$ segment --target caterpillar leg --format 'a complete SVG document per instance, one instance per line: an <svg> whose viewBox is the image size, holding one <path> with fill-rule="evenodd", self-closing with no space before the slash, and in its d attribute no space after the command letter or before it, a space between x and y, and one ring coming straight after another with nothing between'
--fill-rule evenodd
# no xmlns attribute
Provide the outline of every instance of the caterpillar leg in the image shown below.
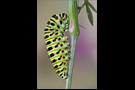
<svg viewBox="0 0 135 90"><path fill-rule="evenodd" d="M62 66L61 67L59 66L59 67L57 67L58 69L56 69L56 72L59 76L62 77L63 79L67 79L68 78L68 74L67 74L67 65L64 65L62 64ZM66 62L62 62L62 63L66 63ZM60 67L60 68L59 67Z"/></svg>

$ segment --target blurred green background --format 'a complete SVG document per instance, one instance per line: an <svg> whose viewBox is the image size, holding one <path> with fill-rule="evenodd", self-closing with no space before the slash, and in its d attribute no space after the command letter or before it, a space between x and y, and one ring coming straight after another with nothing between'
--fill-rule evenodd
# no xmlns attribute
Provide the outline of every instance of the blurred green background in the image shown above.
<svg viewBox="0 0 135 90"><path fill-rule="evenodd" d="M91 25L88 19L86 12L86 8L84 5L84 7L81 11L78 16L79 24L85 27L86 29L79 27L80 29L80 34L78 38L76 49L75 59L74 63L74 67L73 72L71 89L97 89L97 13L96 13L91 10L93 15L94 26ZM44 37L44 27L45 27L47 22L51 17L51 16L55 14L66 13L69 15L68 10L68 5L67 0L37 0L37 89L64 89L65 87L65 80L64 80L55 73L55 71L52 66L47 54L45 42ZM92 5L97 9L97 1L95 0L89 0ZM68 31L65 35L69 37L69 42L70 44L71 40L69 32ZM82 5L84 1L85 0L79 0L79 5Z"/></svg>

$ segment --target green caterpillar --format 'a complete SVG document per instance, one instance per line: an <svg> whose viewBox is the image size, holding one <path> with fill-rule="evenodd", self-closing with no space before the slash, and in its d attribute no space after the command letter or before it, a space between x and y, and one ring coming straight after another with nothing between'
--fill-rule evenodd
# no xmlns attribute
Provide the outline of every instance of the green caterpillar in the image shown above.
<svg viewBox="0 0 135 90"><path fill-rule="evenodd" d="M56 71L57 74L64 79L64 80L68 78L68 70L67 65L70 58L68 54L70 53L70 50L68 49L70 45L68 42L68 37L63 34L68 31L69 27L69 18L66 13L62 13L60 14L56 14L51 17L51 18L47 23L46 27L44 29L44 37L47 48L47 52L53 66Z"/></svg>

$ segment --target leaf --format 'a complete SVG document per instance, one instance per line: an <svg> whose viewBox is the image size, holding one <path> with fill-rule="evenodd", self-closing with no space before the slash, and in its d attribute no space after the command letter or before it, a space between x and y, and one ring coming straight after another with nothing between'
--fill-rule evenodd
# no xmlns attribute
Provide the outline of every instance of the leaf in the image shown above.
<svg viewBox="0 0 135 90"><path fill-rule="evenodd" d="M80 7L78 7L78 14L79 14L82 8Z"/></svg>
<svg viewBox="0 0 135 90"><path fill-rule="evenodd" d="M97 13L97 11L92 4L88 1L86 1L87 5L89 5L93 11Z"/></svg>
<svg viewBox="0 0 135 90"><path fill-rule="evenodd" d="M78 7L78 14L79 14L82 8L80 7Z"/></svg>
<svg viewBox="0 0 135 90"><path fill-rule="evenodd" d="M78 7L78 15L83 7L84 7L85 3L83 5Z"/></svg>
<svg viewBox="0 0 135 90"><path fill-rule="evenodd" d="M91 11L87 4L86 5L86 9L88 17L89 20L93 27L93 16Z"/></svg>
<svg viewBox="0 0 135 90"><path fill-rule="evenodd" d="M78 24L79 26L85 29L86 29L86 28Z"/></svg>

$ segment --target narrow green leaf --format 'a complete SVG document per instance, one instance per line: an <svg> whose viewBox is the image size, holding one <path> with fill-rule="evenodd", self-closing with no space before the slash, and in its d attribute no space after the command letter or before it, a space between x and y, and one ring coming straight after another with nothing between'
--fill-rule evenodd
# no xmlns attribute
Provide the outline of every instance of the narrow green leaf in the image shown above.
<svg viewBox="0 0 135 90"><path fill-rule="evenodd" d="M83 7L78 7L78 14L79 14L82 8Z"/></svg>
<svg viewBox="0 0 135 90"><path fill-rule="evenodd" d="M78 7L78 15L83 7L84 7L85 3L83 5Z"/></svg>
<svg viewBox="0 0 135 90"><path fill-rule="evenodd" d="M87 4L86 5L86 9L88 17L89 20L92 25L93 25L93 16L91 11Z"/></svg>
<svg viewBox="0 0 135 90"><path fill-rule="evenodd" d="M97 11L92 4L88 1L86 3L90 6L93 11L97 13Z"/></svg>
<svg viewBox="0 0 135 90"><path fill-rule="evenodd" d="M78 24L79 26L85 29L86 29L86 28Z"/></svg>

